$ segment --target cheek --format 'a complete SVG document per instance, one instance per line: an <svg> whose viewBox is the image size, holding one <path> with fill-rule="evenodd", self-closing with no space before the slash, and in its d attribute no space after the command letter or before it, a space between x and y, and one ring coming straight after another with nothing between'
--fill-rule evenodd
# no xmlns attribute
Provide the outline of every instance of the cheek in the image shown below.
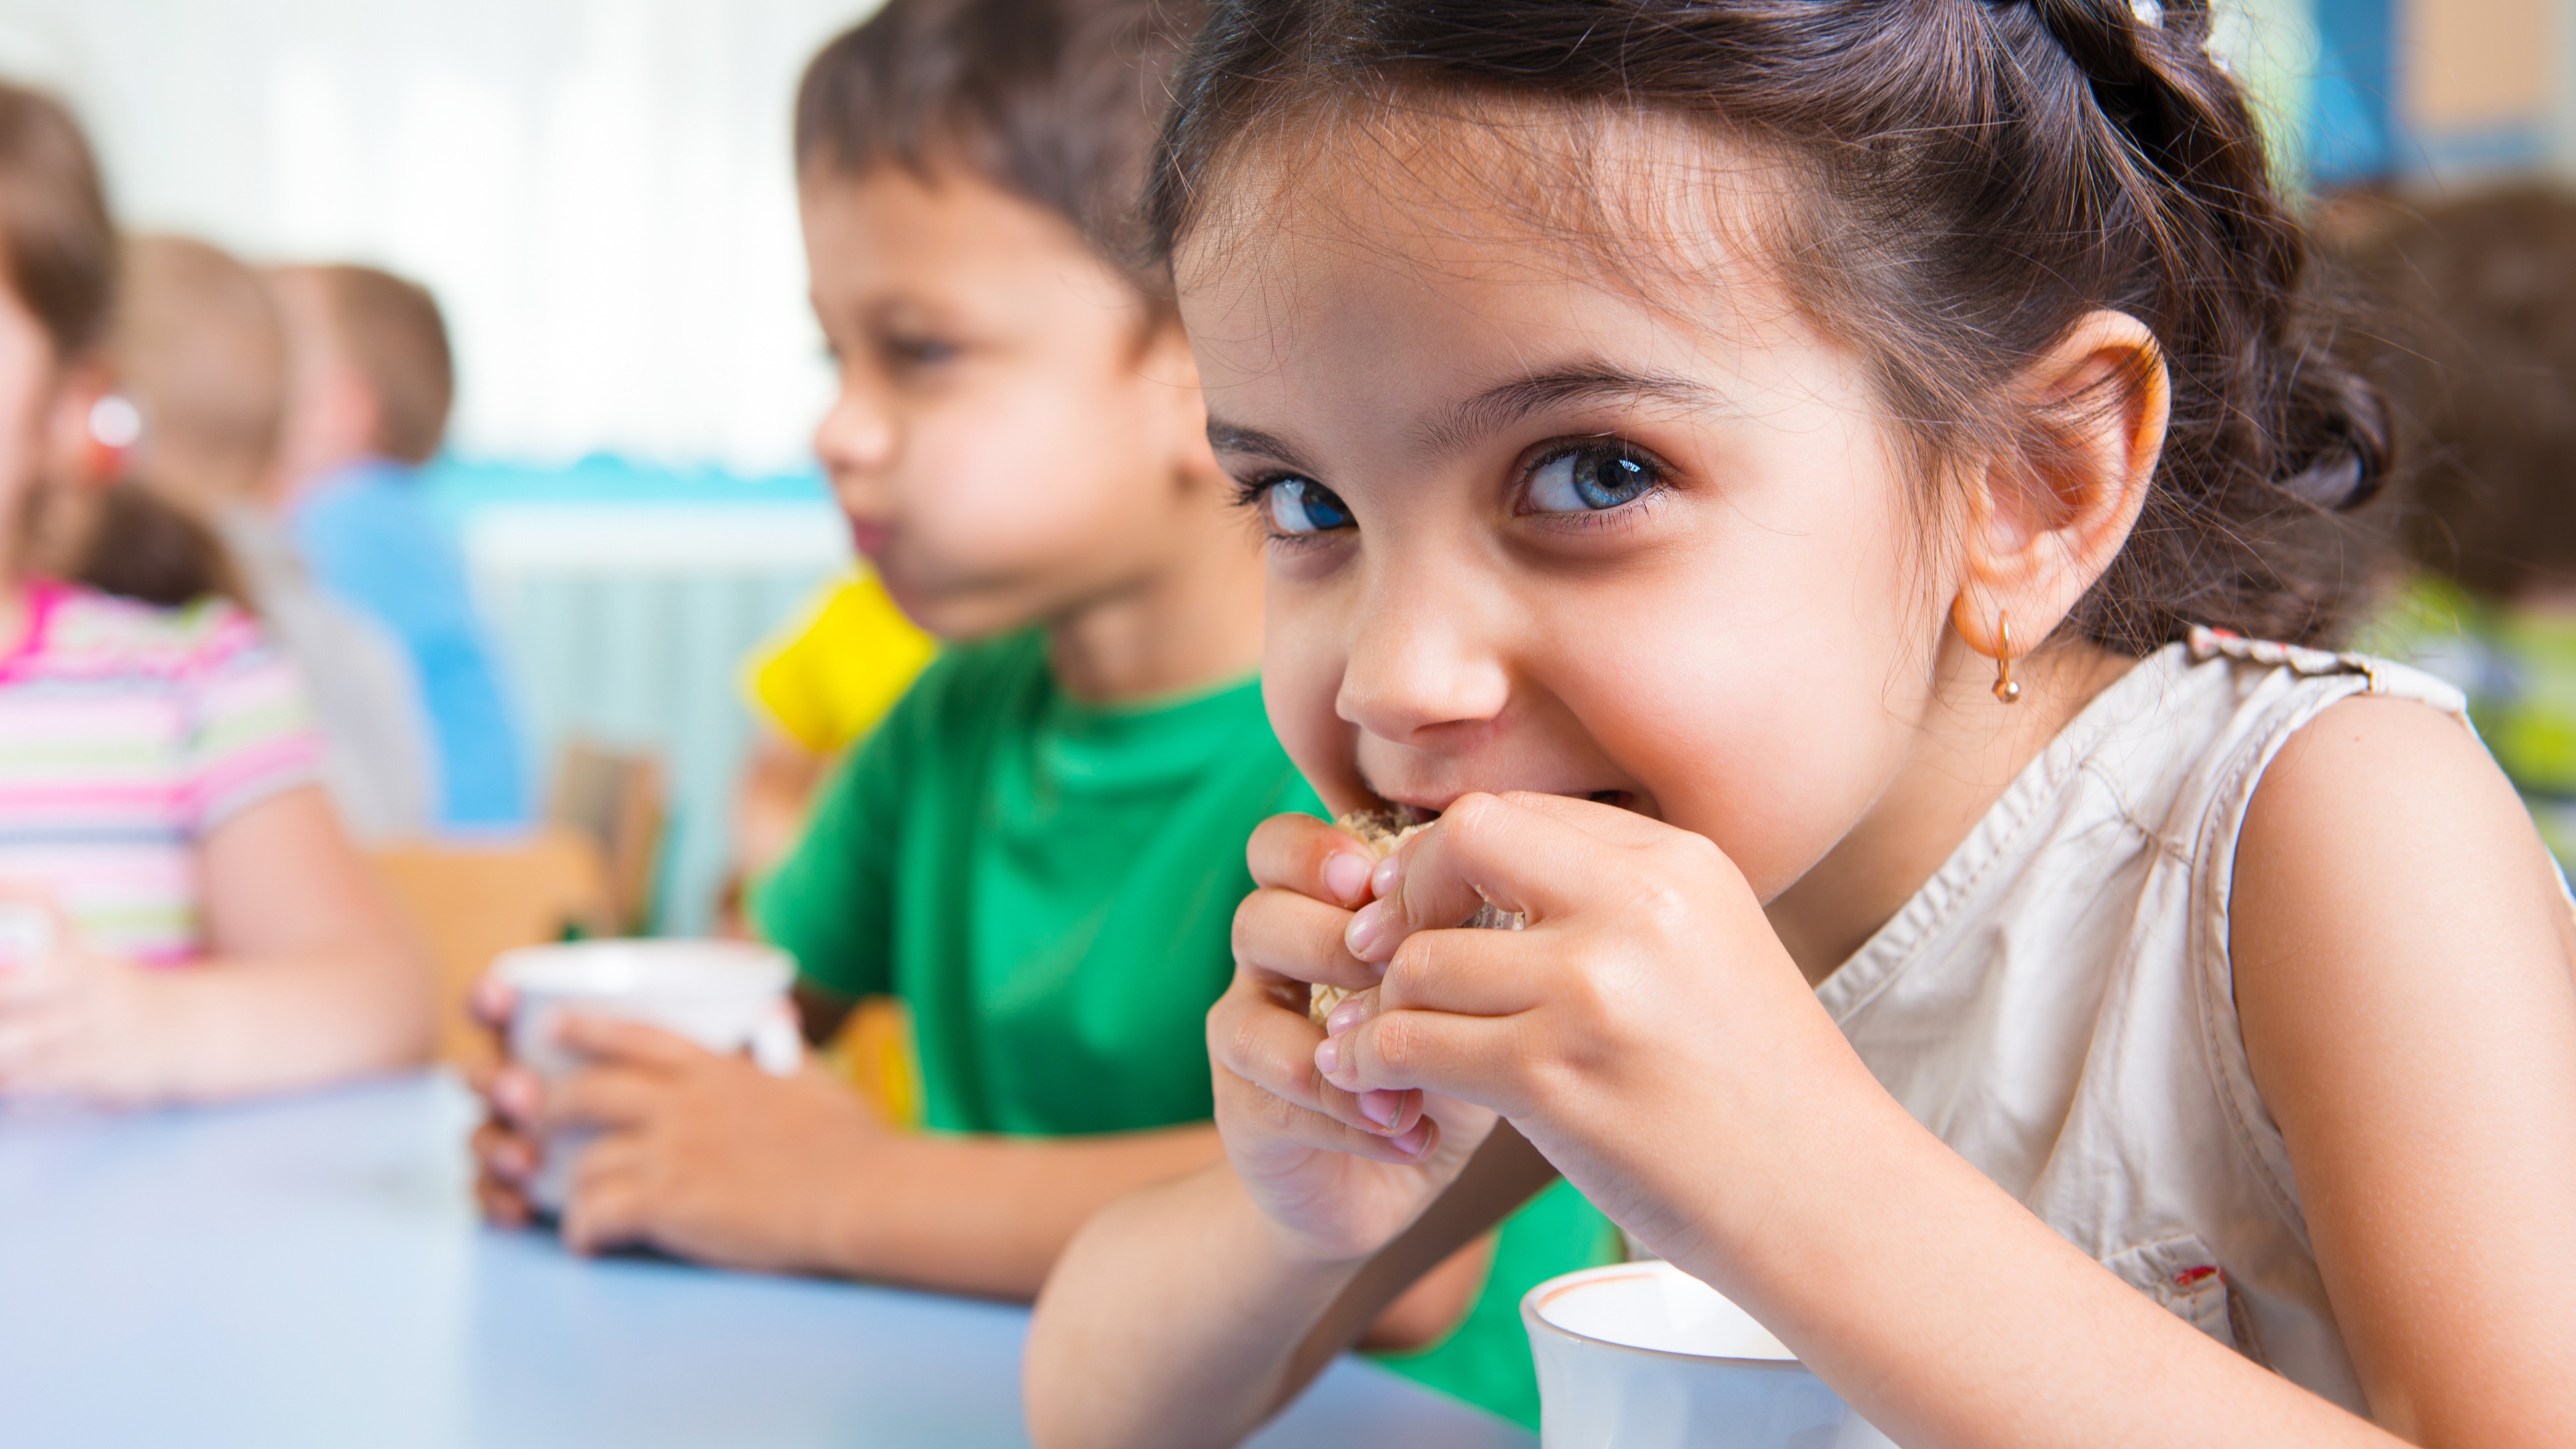
<svg viewBox="0 0 2576 1449"><path fill-rule="evenodd" d="M1899 771L1931 702L1931 645L1940 614L1920 605L1916 572L1882 529L1849 529L1839 535L1820 517L1790 527L1732 528L1688 565L1634 581L1635 596L1606 598L1567 625L1551 654L1579 663L1557 687L1602 749L1653 794L1666 820L1714 839L1766 898L1792 883L1846 834Z"/></svg>
<svg viewBox="0 0 2576 1449"><path fill-rule="evenodd" d="M1337 700L1346 662L1340 634L1338 601L1328 589L1283 583L1274 571L1266 593L1262 685L1265 704L1275 735L1305 777L1336 810L1354 807L1366 795L1355 762L1353 731L1338 717Z"/></svg>
<svg viewBox="0 0 2576 1449"><path fill-rule="evenodd" d="M1134 429L1121 427L1114 401L1071 390L1037 387L983 390L946 399L917 417L909 433L897 481L906 530L938 551L943 570L977 574L1029 566L1062 556L1070 546L1134 525L1130 500L1119 495L1136 490L1142 475Z"/></svg>

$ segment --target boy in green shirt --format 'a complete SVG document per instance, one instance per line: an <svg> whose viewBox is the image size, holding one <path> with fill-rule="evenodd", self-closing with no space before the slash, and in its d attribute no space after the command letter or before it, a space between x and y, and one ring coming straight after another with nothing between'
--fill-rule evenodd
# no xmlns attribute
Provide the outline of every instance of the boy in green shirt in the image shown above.
<svg viewBox="0 0 2576 1449"><path fill-rule="evenodd" d="M813 62L797 103L800 200L816 311L841 369L841 393L815 442L858 545L902 611L949 647L825 788L803 843L754 900L757 921L797 959L809 1031L820 1040L863 995L900 996L915 1026L926 1132L897 1131L821 1072L783 1081L640 1025L590 1021L565 1034L598 1064L545 1097L529 1073L504 1069L486 1089L495 1114L477 1138L483 1200L496 1220L522 1222L537 1132L575 1123L605 1129L580 1160L561 1229L579 1251L636 1243L719 1265L842 1274L1027 1300L1082 1220L1112 1197L1216 1160L1204 1014L1232 976L1231 918L1251 888L1244 845L1257 822L1281 810L1325 813L1271 734L1260 697L1262 543L1209 450L1195 368L1161 281L1116 260L1182 18L1151 0L896 0ZM1538 1277L1593 1261L1602 1235L1598 1217L1467 1253L1389 1313L1379 1343L1430 1350L1413 1371L1456 1389L1504 1381L1503 1410L1528 1418L1535 1399L1514 1301ZM1498 1310L1465 1318L1492 1258Z"/></svg>

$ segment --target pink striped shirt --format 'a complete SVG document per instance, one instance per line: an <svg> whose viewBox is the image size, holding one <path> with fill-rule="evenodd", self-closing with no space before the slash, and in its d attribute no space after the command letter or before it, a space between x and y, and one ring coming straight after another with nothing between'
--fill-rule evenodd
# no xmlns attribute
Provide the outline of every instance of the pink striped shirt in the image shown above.
<svg viewBox="0 0 2576 1449"><path fill-rule="evenodd" d="M204 949L199 848L205 838L243 809L318 777L319 748L293 668L265 642L250 615L215 601L168 611L84 590L42 584L30 589L30 625L24 642L0 661L0 883L46 891L61 905L92 950L129 959L166 963L192 958Z"/></svg>

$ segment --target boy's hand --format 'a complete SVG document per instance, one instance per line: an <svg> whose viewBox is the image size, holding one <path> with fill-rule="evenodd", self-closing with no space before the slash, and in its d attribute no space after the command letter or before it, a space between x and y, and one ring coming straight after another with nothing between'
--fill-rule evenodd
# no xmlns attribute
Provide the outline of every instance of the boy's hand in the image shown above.
<svg viewBox="0 0 2576 1449"><path fill-rule="evenodd" d="M639 1023L567 1016L562 1041L592 1064L546 1089L522 1068L503 1068L489 1093L500 1121L478 1134L477 1146L487 1179L486 1204L497 1218L525 1212L522 1185L535 1169L534 1141L547 1131L574 1127L600 1130L578 1157L560 1227L567 1247L586 1253L639 1244L721 1267L779 1271L823 1269L838 1260L831 1236L838 1206L866 1193L874 1151L895 1136L859 1097L814 1067L793 1078L772 1077L744 1058L711 1053L675 1035Z"/></svg>
<svg viewBox="0 0 2576 1449"><path fill-rule="evenodd" d="M1691 1249L1731 1206L1761 1221L1760 1191L1832 1137L1817 1118L1881 1092L1816 999L1739 872L1707 839L1608 805L1544 795L1466 796L1375 879L1383 897L1354 916L1347 943L1355 959L1386 963L1381 987L1345 1004L1317 1058L1342 1092L1430 1090L1481 1103L1508 1118L1603 1210L1667 1256ZM1519 932L1448 929L1484 901L1528 915Z"/></svg>
<svg viewBox="0 0 2576 1449"><path fill-rule="evenodd" d="M1324 1261L1351 1261L1372 1254L1408 1227L1457 1174L1496 1120L1490 1111L1404 1089L1352 1093L1325 1081L1314 1060L1324 1033L1307 1019L1310 983L1358 989L1375 985L1379 972L1346 952L1342 941L1354 908L1368 899L1375 853L1326 823L1299 814L1264 821L1251 838L1248 861L1259 889L1237 909L1233 938L1238 973L1207 1019L1217 1123L1235 1172L1269 1219L1287 1234L1292 1250Z"/></svg>
<svg viewBox="0 0 2576 1449"><path fill-rule="evenodd" d="M11 892L6 897L12 906L41 912L50 925L50 948L39 958L0 966L0 1094L66 1096L108 1106L141 1106L166 1096L164 1065L180 1045L174 1040L184 1014L171 976L82 949L70 924L50 900Z"/></svg>
<svg viewBox="0 0 2576 1449"><path fill-rule="evenodd" d="M538 1168L543 1147L537 1136L520 1125L535 1119L541 1107L540 1090L532 1073L512 1068L508 1060L508 1025L517 1005L515 990L489 974L477 982L469 998L469 1012L493 1037L501 1061L473 1069L469 1084L485 1106L485 1118L470 1138L470 1149L476 1165L475 1196L486 1218L504 1227L524 1227L532 1221L536 1212L525 1190Z"/></svg>

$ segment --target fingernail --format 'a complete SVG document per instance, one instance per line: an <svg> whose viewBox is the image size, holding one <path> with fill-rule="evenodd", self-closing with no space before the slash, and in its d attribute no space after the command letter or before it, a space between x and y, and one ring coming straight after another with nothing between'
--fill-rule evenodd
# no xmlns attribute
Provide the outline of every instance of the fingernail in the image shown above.
<svg viewBox="0 0 2576 1449"><path fill-rule="evenodd" d="M1359 1023L1365 1017L1365 1010L1361 1002L1356 997L1347 999L1336 1007L1327 1017L1325 1028L1329 1037L1337 1037Z"/></svg>
<svg viewBox="0 0 2576 1449"><path fill-rule="evenodd" d="M1344 904L1357 905L1365 898L1371 878L1371 863L1365 858L1345 852L1335 853L1326 863L1322 872L1325 885Z"/></svg>
<svg viewBox="0 0 2576 1449"><path fill-rule="evenodd" d="M1314 1062L1318 1072L1328 1078L1336 1072L1340 1064L1341 1048L1338 1039L1329 1037L1315 1047Z"/></svg>
<svg viewBox="0 0 2576 1449"><path fill-rule="evenodd" d="M1355 958L1367 959L1372 948L1385 933L1386 903L1382 900L1371 902L1359 910L1346 928L1346 948Z"/></svg>
<svg viewBox="0 0 2576 1449"><path fill-rule="evenodd" d="M1402 1133L1385 1139L1396 1149L1408 1156L1418 1157L1426 1150L1431 1129L1429 1118L1424 1118Z"/></svg>
<svg viewBox="0 0 2576 1449"><path fill-rule="evenodd" d="M1358 1109L1362 1115L1380 1128L1391 1128L1397 1120L1402 1108L1402 1093L1390 1090L1371 1090L1358 1094L1356 1101Z"/></svg>
<svg viewBox="0 0 2576 1449"><path fill-rule="evenodd" d="M1376 864L1370 878L1371 894L1382 899L1392 895L1401 877L1403 868L1400 855L1392 855Z"/></svg>

